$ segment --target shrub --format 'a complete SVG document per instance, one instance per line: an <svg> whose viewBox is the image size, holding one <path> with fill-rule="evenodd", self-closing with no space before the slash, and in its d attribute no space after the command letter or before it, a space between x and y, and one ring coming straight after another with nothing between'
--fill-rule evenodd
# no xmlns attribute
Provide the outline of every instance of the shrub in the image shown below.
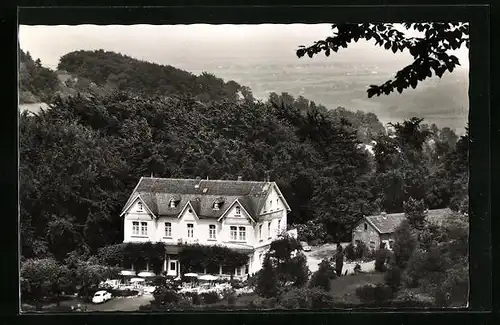
<svg viewBox="0 0 500 325"><path fill-rule="evenodd" d="M193 308L193 304L191 299L179 299L179 301L175 304L172 307L172 309L188 310Z"/></svg>
<svg viewBox="0 0 500 325"><path fill-rule="evenodd" d="M260 270L253 275L248 277L246 281L245 282L247 287L255 288L257 285L257 281L261 272L261 270Z"/></svg>
<svg viewBox="0 0 500 325"><path fill-rule="evenodd" d="M322 289L326 291L330 291L330 281L337 277L335 270L331 264L326 260L322 260L319 264L318 270L313 274L309 283L309 287L312 288L317 287Z"/></svg>
<svg viewBox="0 0 500 325"><path fill-rule="evenodd" d="M144 305L140 305L139 307L139 311L151 311L153 310L153 306L150 304L146 304Z"/></svg>
<svg viewBox="0 0 500 325"><path fill-rule="evenodd" d="M463 265L459 266L458 265L453 268L447 273L445 278L436 290L434 296L436 304L443 306L448 306L452 305L457 306L464 306L467 304L469 292L469 286L468 263L463 263Z"/></svg>
<svg viewBox="0 0 500 325"><path fill-rule="evenodd" d="M218 293L214 291L209 291L211 292L207 292L203 293L200 295L203 300L204 303L207 304L213 304L219 301L219 295Z"/></svg>
<svg viewBox="0 0 500 325"><path fill-rule="evenodd" d="M236 293L235 295L234 291L232 291L228 294L227 294L226 298L229 306L234 306L236 303L237 298L236 297Z"/></svg>
<svg viewBox="0 0 500 325"><path fill-rule="evenodd" d="M399 227L396 230L394 234L393 260L399 268L404 269L406 268L407 264L411 257L417 246L417 240L408 221L407 220L403 220Z"/></svg>
<svg viewBox="0 0 500 325"><path fill-rule="evenodd" d="M296 226L298 238L299 240L304 241L310 242L311 245L313 245L312 242L315 241L317 245L326 241L327 235L324 224L316 220L309 220L304 224L300 224Z"/></svg>
<svg viewBox="0 0 500 325"><path fill-rule="evenodd" d="M355 292L357 297L364 303L381 303L385 302L393 297L393 293L390 287L381 283L375 285L371 284L364 285L357 288Z"/></svg>
<svg viewBox="0 0 500 325"><path fill-rule="evenodd" d="M202 303L202 299L198 293L194 292L189 292L191 293L186 293L185 296L187 299L185 300L189 300L191 301L193 305L199 305Z"/></svg>
<svg viewBox="0 0 500 325"><path fill-rule="evenodd" d="M352 261L356 260L356 255L355 246L351 243L345 247L344 252L345 255L348 261Z"/></svg>
<svg viewBox="0 0 500 325"><path fill-rule="evenodd" d="M365 243L360 241L360 242L357 243L355 249L355 256L357 260L363 259L363 258L367 257L368 253L369 253L369 249Z"/></svg>
<svg viewBox="0 0 500 325"><path fill-rule="evenodd" d="M234 279L230 281L230 284L232 288L236 289L240 289L246 286L245 285L243 282Z"/></svg>
<svg viewBox="0 0 500 325"><path fill-rule="evenodd" d="M311 309L321 309L332 308L334 304L333 297L327 292L318 288L314 288L309 291L309 297L310 305L309 305Z"/></svg>
<svg viewBox="0 0 500 325"><path fill-rule="evenodd" d="M310 273L309 268L307 264L307 259L304 254L300 252L289 262L288 272L291 279L293 279L293 284L296 286L302 286L306 284L309 279Z"/></svg>
<svg viewBox="0 0 500 325"><path fill-rule="evenodd" d="M379 272L384 272L386 269L386 264L388 257L388 253L387 249L383 248L382 248L375 252L375 270Z"/></svg>
<svg viewBox="0 0 500 325"><path fill-rule="evenodd" d="M291 289L282 291L279 296L278 301L279 305L286 309L297 309L302 308L304 309L309 307L308 300L308 290L300 288L293 288Z"/></svg>
<svg viewBox="0 0 500 325"><path fill-rule="evenodd" d="M47 309L46 311L55 312L64 313L69 312L73 312L77 311L71 308L73 307L65 305L67 306L55 306Z"/></svg>
<svg viewBox="0 0 500 325"><path fill-rule="evenodd" d="M154 299L151 304L160 305L174 304L180 301L181 296L177 293L176 287L173 284L167 283L165 284L157 287L155 291L153 293Z"/></svg>
<svg viewBox="0 0 500 325"><path fill-rule="evenodd" d="M277 305L277 300L275 297L271 298L269 298L257 297L257 298L250 302L249 307L253 309L268 309L275 308Z"/></svg>
<svg viewBox="0 0 500 325"><path fill-rule="evenodd" d="M268 254L266 254L263 264L263 267L259 273L256 288L256 292L259 296L267 298L274 297L276 296L278 292L277 277L276 273L273 267L272 263Z"/></svg>
<svg viewBox="0 0 500 325"><path fill-rule="evenodd" d="M401 285L402 271L395 265L391 265L391 266L387 271L385 274L384 279L386 285L391 289L393 293L396 293L399 289Z"/></svg>
<svg viewBox="0 0 500 325"><path fill-rule="evenodd" d="M112 296L117 297L123 297L136 296L139 292L136 290L131 290L129 289L123 290L109 289L106 291L110 292Z"/></svg>

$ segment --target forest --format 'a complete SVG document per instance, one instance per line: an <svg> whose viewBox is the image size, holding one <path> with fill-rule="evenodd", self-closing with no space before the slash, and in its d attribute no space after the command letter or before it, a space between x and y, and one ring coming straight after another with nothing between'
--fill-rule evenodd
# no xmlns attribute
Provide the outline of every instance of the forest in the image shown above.
<svg viewBox="0 0 500 325"><path fill-rule="evenodd" d="M120 54L101 51L74 51L62 57L58 68L89 84L80 84L75 96L65 96L56 73L43 67L24 53L23 66L30 67L21 77L21 89L45 97L52 108L35 115L22 113L20 117L20 201L22 258L38 258L53 257L60 261L73 254L95 254L99 248L122 242L122 224L118 213L140 177L153 175L157 177L228 179L263 180L267 175L278 184L291 206L289 225L301 229L300 238L322 242L349 241L351 226L364 216L381 211L400 212L408 199L421 200L428 209L448 207L456 211L468 211L468 132L460 137L450 128L439 128L418 117L384 126L373 113L354 112L342 107L330 109L299 96L272 93L267 100L255 100L249 88L232 81L226 82L208 73L197 76L174 68L141 61ZM39 83L39 77L51 81Z"/></svg>

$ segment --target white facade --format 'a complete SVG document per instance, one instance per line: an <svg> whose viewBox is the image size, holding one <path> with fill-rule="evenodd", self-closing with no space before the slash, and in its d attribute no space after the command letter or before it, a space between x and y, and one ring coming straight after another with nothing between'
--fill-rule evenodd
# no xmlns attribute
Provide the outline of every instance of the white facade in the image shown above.
<svg viewBox="0 0 500 325"><path fill-rule="evenodd" d="M184 243L207 245L219 245L231 248L243 248L252 250L248 266L242 268L241 273L235 271L235 275L253 274L261 268L263 257L271 242L277 238L279 234L287 230L287 204L280 196L276 184L269 192L258 216L251 216L240 203L237 199L229 203L220 218L207 218L199 217L190 203L185 204L178 216L155 216L148 208L139 195L123 212L124 232L124 242L162 242L174 246ZM163 268L174 273L178 272L179 265L171 265L172 260L168 257Z"/></svg>

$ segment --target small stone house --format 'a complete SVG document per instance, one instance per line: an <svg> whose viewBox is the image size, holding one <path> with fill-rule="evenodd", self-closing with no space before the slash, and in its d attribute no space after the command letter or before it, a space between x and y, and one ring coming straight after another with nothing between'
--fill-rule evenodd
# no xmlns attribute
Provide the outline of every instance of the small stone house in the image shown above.
<svg viewBox="0 0 500 325"><path fill-rule="evenodd" d="M394 232L404 219L405 217L404 213L397 213L387 214L383 212L378 215L367 216L360 220L355 226L352 232L352 240L353 244L357 244L359 242L363 242L371 249L377 250L383 242L388 250L392 250L394 240L393 239ZM427 221L435 223L439 223L441 219L451 213L451 210L446 209L427 210Z"/></svg>

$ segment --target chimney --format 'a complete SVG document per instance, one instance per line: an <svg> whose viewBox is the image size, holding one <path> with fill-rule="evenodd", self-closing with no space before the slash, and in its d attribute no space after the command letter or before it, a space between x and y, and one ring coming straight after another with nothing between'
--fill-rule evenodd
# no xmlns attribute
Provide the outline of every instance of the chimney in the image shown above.
<svg viewBox="0 0 500 325"><path fill-rule="evenodd" d="M242 181L242 176L238 176L237 180L240 181Z"/></svg>

